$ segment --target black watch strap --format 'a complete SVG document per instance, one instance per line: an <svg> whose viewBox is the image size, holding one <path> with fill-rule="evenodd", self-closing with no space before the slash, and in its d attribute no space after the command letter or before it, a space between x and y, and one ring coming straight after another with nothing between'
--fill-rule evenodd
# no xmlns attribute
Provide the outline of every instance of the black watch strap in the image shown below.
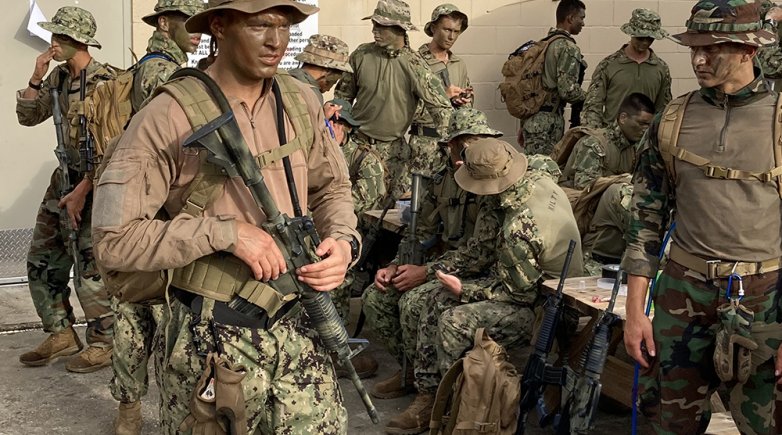
<svg viewBox="0 0 782 435"><path fill-rule="evenodd" d="M356 236L352 236L350 241L349 242L349 243L351 247L351 262L353 262L357 261L360 255L360 246L358 240Z"/></svg>

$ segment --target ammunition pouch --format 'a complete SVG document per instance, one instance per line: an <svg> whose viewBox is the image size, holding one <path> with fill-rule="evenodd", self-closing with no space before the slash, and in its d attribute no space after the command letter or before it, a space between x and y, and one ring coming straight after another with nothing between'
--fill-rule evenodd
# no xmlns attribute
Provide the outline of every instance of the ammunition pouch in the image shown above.
<svg viewBox="0 0 782 435"><path fill-rule="evenodd" d="M192 430L192 435L229 435L225 426L225 422L221 421L217 414L217 410L215 405L216 397L214 385L215 375L215 359L220 357L211 352L207 357L204 371L196 384L195 388L191 395L190 406L190 413L179 426L179 431L183 431Z"/></svg>
<svg viewBox="0 0 782 435"><path fill-rule="evenodd" d="M740 383L746 382L752 370L751 353L759 347L750 334L754 313L741 304L725 303L716 310L722 322L716 336L716 346L713 358L716 372L720 379L724 382L736 381Z"/></svg>

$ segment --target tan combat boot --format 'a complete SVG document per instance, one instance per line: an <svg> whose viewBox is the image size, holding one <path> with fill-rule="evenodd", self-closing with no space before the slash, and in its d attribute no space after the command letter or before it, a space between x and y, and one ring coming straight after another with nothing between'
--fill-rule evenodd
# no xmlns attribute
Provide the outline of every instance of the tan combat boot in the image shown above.
<svg viewBox="0 0 782 435"><path fill-rule="evenodd" d="M429 429L429 425L434 402L434 394L430 393L418 393L414 400L405 411L390 420L386 428L386 432L390 434L412 435L421 433Z"/></svg>
<svg viewBox="0 0 782 435"><path fill-rule="evenodd" d="M373 356L360 354L351 359L351 362L359 378L362 379L369 377L375 374L378 368L378 364ZM349 375L347 369L340 364L338 362L335 367L338 378L347 378Z"/></svg>
<svg viewBox="0 0 782 435"><path fill-rule="evenodd" d="M68 371L78 373L90 373L111 365L112 350L112 346L104 347L99 347L91 344L88 348L75 357L69 360L65 366Z"/></svg>
<svg viewBox="0 0 782 435"><path fill-rule="evenodd" d="M77 353L84 347L72 326L60 331L49 335L35 350L22 354L19 359L20 362L28 366L42 366L59 357L72 355Z"/></svg>
<svg viewBox="0 0 782 435"><path fill-rule="evenodd" d="M141 402L139 401L128 403L120 403L118 410L119 411L118 416L114 423L115 435L141 435L142 423Z"/></svg>
<svg viewBox="0 0 782 435"><path fill-rule="evenodd" d="M371 392L371 396L381 399L391 399L401 397L415 392L414 381L414 377L412 365L408 364L405 389L401 387L401 370L397 371L393 376L383 381L377 382Z"/></svg>

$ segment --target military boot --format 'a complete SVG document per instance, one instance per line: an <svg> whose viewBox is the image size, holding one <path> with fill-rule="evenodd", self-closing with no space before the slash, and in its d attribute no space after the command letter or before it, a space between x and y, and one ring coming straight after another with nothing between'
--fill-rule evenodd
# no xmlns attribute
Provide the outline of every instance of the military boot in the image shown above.
<svg viewBox="0 0 782 435"><path fill-rule="evenodd" d="M378 363L372 356L359 354L350 360L359 378L362 379L369 377L375 374L378 368ZM338 378L345 378L349 377L348 370L338 362L335 367Z"/></svg>
<svg viewBox="0 0 782 435"><path fill-rule="evenodd" d="M389 399L401 397L415 392L414 381L414 376L412 367L409 364L406 376L406 384L405 388L401 388L401 381L402 371L398 370L393 376L383 381L377 382L371 392L371 396L381 399Z"/></svg>
<svg viewBox="0 0 782 435"><path fill-rule="evenodd" d="M115 435L140 435L142 426L141 402L139 401L128 403L120 403L118 416L114 423Z"/></svg>
<svg viewBox="0 0 782 435"><path fill-rule="evenodd" d="M386 428L386 432L390 434L412 435L421 433L428 430L435 397L433 393L418 393L414 400L405 411L390 420Z"/></svg>
<svg viewBox="0 0 782 435"><path fill-rule="evenodd" d="M91 344L88 348L75 357L69 360L65 366L68 371L78 373L90 373L111 365L112 351L112 347L99 347Z"/></svg>
<svg viewBox="0 0 782 435"><path fill-rule="evenodd" d="M20 362L28 366L42 366L59 357L72 355L77 353L84 347L75 331L71 326L61 331L49 335L35 350L22 354L19 358Z"/></svg>

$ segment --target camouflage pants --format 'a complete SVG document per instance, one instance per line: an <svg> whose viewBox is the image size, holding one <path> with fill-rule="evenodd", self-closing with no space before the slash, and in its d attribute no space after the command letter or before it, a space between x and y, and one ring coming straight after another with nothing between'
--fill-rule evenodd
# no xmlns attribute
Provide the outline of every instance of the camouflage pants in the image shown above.
<svg viewBox="0 0 782 435"><path fill-rule="evenodd" d="M209 300L205 298L204 307L199 316L194 316L189 309L176 300L172 302L170 317L167 311L159 327L161 336L165 337L165 351L164 369L161 375L161 431L173 435L189 413L190 397L197 381L204 371L206 353L218 349L221 355L232 363L244 365L247 373L242 382L249 433L276 434L347 434L347 414L331 360L300 307L295 307L268 330L247 328L222 324L212 321Z"/></svg>
<svg viewBox="0 0 782 435"><path fill-rule="evenodd" d="M607 188L599 200L594 216L591 221L589 231L584 237L584 252L594 253L605 257L621 258L625 250L626 244L624 238L625 229L629 221L630 215L630 203L632 198L633 188L632 184L626 183L616 183Z"/></svg>
<svg viewBox="0 0 782 435"><path fill-rule="evenodd" d="M528 155L539 154L550 155L554 149L554 145L560 141L563 136L565 123L563 115L559 113L545 112L539 112L525 121L522 126L524 138L524 148L523 152Z"/></svg>
<svg viewBox="0 0 782 435"><path fill-rule="evenodd" d="M447 156L441 151L437 138L417 135L410 135L409 144L411 150L410 165L410 173L420 173L428 177L430 177L439 172L445 167Z"/></svg>
<svg viewBox="0 0 782 435"><path fill-rule="evenodd" d="M385 184L386 198L390 196L394 198L399 198L405 193L409 191L411 184L410 169L411 149L403 138L392 141L373 141L369 144L378 154L383 162L385 162ZM361 143L367 139L363 136L357 135L355 139L357 143ZM380 203L385 203L387 199L383 199Z"/></svg>
<svg viewBox="0 0 782 435"><path fill-rule="evenodd" d="M714 367L715 336L720 323L716 309L725 302L726 279L707 282L701 281L702 276L670 260L659 279L655 290L653 328L657 355L650 370L642 379L641 409L651 421L657 434L703 434L708 426L711 415L709 399L720 383ZM744 434L779 434L782 423L775 401L774 355L782 340L782 314L780 310L779 271L766 274L743 277L746 295L742 303L755 313L751 335L760 347L752 353L752 372L746 384L731 382L726 385L730 392L730 410L739 430Z"/></svg>
<svg viewBox="0 0 782 435"><path fill-rule="evenodd" d="M46 332L52 333L62 331L75 323L74 312L69 300L71 291L68 285L73 261L69 239L70 229L64 224L67 219L67 212L58 208L58 201L59 167L53 175L37 214L31 245L27 258L27 267L29 286L33 303ZM105 347L112 344L112 327L114 320L108 296L96 267L92 251L91 228L91 216L92 196L88 195L82 214L82 220L77 237L81 270L75 271L80 277L79 283L74 282L75 290L88 324L86 335L88 344Z"/></svg>
<svg viewBox="0 0 782 435"><path fill-rule="evenodd" d="M431 293L419 319L416 349L416 357L414 361L416 389L422 392L435 392L444 373L474 345L474 340L477 329L483 327L492 339L506 348L513 346L528 344L531 338L535 317L532 308L509 303L489 300L469 303L458 301L446 288L439 291ZM497 281L494 277L467 282L463 282L463 286L486 286Z"/></svg>
<svg viewBox="0 0 782 435"><path fill-rule="evenodd" d="M112 297L112 302L115 315L112 361L113 376L110 382L110 391L116 400L125 403L129 403L141 400L146 395L148 388L148 367L149 357L152 356L156 327L163 314L163 305L146 305L120 302ZM156 373L159 373L159 361L155 359Z"/></svg>

